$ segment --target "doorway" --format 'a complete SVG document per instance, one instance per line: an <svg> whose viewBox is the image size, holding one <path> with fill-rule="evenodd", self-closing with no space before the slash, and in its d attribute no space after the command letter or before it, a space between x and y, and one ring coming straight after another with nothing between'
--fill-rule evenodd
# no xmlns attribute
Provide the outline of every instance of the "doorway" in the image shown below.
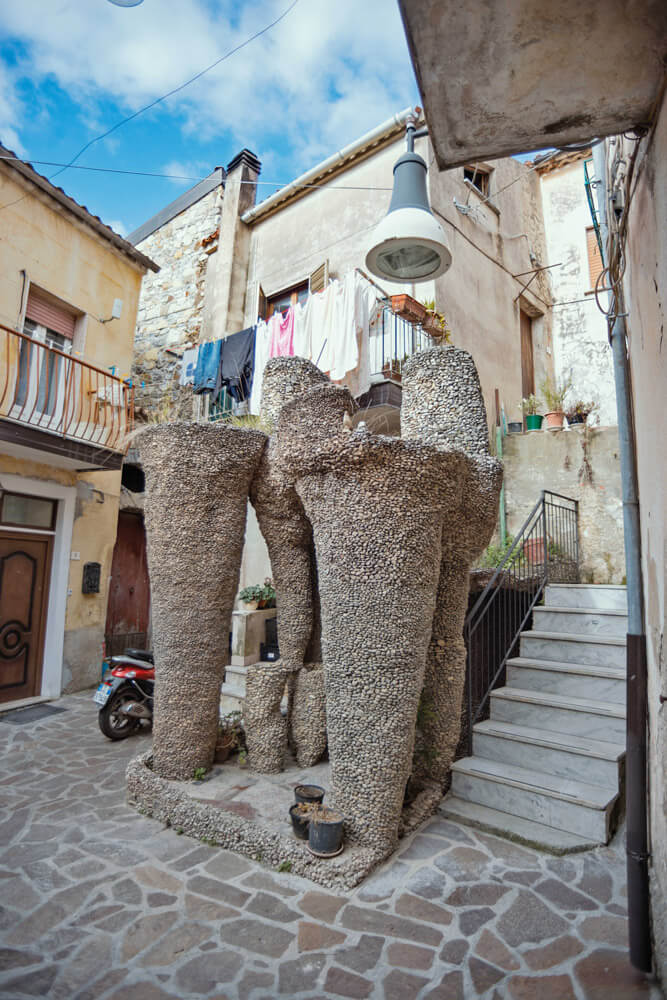
<svg viewBox="0 0 667 1000"><path fill-rule="evenodd" d="M7 532L0 532L0 703L34 697L40 694L45 630L53 536L34 533L27 534Z"/></svg>
<svg viewBox="0 0 667 1000"><path fill-rule="evenodd" d="M526 398L535 392L534 358L533 351L533 342L532 319L526 312L520 310L521 363L521 372L522 398ZM524 416L524 428L525 426L525 414Z"/></svg>
<svg viewBox="0 0 667 1000"><path fill-rule="evenodd" d="M107 655L118 655L127 647L145 648L148 638L150 607L150 586L148 572L144 523L141 515L120 510L119 515L117 537L113 553L105 633L105 647Z"/></svg>

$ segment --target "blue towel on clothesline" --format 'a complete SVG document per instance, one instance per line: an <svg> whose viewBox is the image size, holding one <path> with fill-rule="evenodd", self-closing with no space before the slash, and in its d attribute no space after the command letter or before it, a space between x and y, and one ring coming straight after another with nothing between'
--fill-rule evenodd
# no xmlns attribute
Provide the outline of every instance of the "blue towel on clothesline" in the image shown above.
<svg viewBox="0 0 667 1000"><path fill-rule="evenodd" d="M200 344L194 378L193 389L194 393L204 393L209 392L216 395L216 386L218 386L218 375L220 367L222 343L221 339L213 342L207 342Z"/></svg>

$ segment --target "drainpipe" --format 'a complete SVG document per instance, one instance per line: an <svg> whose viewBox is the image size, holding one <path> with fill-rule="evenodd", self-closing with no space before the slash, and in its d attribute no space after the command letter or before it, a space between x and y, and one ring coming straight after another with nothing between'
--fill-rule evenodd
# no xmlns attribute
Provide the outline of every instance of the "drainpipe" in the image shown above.
<svg viewBox="0 0 667 1000"><path fill-rule="evenodd" d="M641 538L635 440L626 338L627 330L621 295L616 300L617 315L610 327L610 341L612 350L616 395L622 492L628 611L628 624L626 652L626 845L630 962L643 973L652 973L652 954L649 882L647 752L647 664L641 560ZM596 177L600 183L598 202L603 233L603 246L608 247L606 168L603 144L593 148Z"/></svg>

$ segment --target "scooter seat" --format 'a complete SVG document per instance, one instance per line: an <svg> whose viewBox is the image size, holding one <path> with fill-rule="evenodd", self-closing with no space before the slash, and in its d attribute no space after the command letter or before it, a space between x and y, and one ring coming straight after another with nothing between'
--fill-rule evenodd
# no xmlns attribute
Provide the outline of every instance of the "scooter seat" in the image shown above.
<svg viewBox="0 0 667 1000"><path fill-rule="evenodd" d="M127 648L125 651L125 655L129 656L135 659L141 660L154 665L154 657L152 651L132 648Z"/></svg>

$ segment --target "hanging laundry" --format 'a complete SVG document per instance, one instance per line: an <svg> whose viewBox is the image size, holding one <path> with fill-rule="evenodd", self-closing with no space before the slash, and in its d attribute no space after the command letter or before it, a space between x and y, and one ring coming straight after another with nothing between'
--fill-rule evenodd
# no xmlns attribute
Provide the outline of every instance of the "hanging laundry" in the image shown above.
<svg viewBox="0 0 667 1000"><path fill-rule="evenodd" d="M225 388L233 400L239 404L250 396L253 379L255 352L255 327L250 327L224 339L222 343L221 358L219 373L219 389Z"/></svg>
<svg viewBox="0 0 667 1000"><path fill-rule="evenodd" d="M309 319L311 334L311 359L321 371L328 373L331 369L333 361L333 348L336 338L336 315L337 311L336 302L340 287L338 281L333 280L324 291L311 296L311 308Z"/></svg>
<svg viewBox="0 0 667 1000"><path fill-rule="evenodd" d="M255 331L254 371L250 399L250 414L260 415L262 389L262 384L265 366L269 358L271 331L268 324L264 320L260 320L257 324Z"/></svg>
<svg viewBox="0 0 667 1000"><path fill-rule="evenodd" d="M294 309L290 306L287 310L284 315L280 313L275 313L268 322L271 329L270 350L270 357L287 356L293 356L294 352L293 342L294 332Z"/></svg>
<svg viewBox="0 0 667 1000"><path fill-rule="evenodd" d="M217 398L217 390L219 390L219 375L222 341L211 341L200 344L194 378L193 389L195 393L212 393L212 399Z"/></svg>
<svg viewBox="0 0 667 1000"><path fill-rule="evenodd" d="M185 350L182 357L181 372L179 382L180 386L192 385L194 381L196 367L199 348L193 347Z"/></svg>

